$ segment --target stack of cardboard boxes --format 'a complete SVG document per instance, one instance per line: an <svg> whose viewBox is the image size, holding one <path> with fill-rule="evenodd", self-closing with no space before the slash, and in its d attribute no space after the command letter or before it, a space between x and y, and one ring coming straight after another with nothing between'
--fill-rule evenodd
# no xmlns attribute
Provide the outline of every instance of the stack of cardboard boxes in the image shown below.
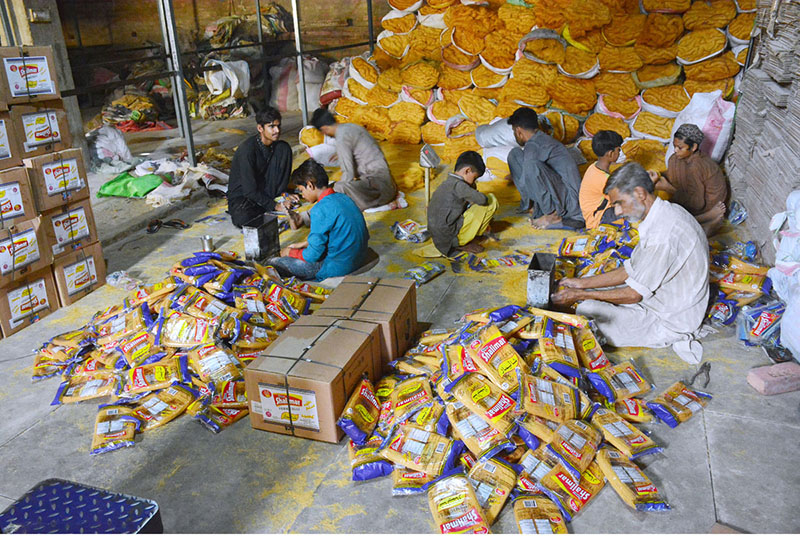
<svg viewBox="0 0 800 536"><path fill-rule="evenodd" d="M97 237L89 196L89 190L81 149L74 148L59 90L51 47L0 47L0 187L0 324L3 336L9 336L59 308L73 303L105 282L105 264Z"/></svg>

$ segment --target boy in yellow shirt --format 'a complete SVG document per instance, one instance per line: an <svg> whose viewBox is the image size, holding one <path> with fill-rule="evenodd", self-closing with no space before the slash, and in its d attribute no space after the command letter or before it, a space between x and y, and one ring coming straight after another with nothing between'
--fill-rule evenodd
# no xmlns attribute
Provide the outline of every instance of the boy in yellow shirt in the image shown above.
<svg viewBox="0 0 800 536"><path fill-rule="evenodd" d="M610 165L616 162L620 156L623 139L617 132L609 130L603 130L596 133L592 140L592 149L599 159L587 168L582 180L579 192L579 203L587 229L592 229L603 223L609 223L619 218L615 214L614 208L609 205L608 198L603 192L610 173Z"/></svg>

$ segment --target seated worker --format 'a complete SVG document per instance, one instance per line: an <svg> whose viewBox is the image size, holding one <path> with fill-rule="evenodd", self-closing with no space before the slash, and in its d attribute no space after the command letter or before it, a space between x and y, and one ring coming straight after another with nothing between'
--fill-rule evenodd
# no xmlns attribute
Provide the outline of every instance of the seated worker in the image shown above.
<svg viewBox="0 0 800 536"><path fill-rule="evenodd" d="M581 228L585 225L580 210L579 199L580 175L576 164L564 145L539 129L538 116L534 110L522 107L516 110L507 121L512 126L517 143L524 148L513 148L509 154L508 161L513 181L521 196L520 212L525 212L531 209L531 223L534 228L541 229L564 226L574 228Z"/></svg>
<svg viewBox="0 0 800 536"><path fill-rule="evenodd" d="M638 222L640 241L622 267L603 274L584 278L567 278L560 281L562 288L551 297L554 304L569 305L578 302L576 313L594 319L600 330L614 346L672 347L679 357L690 363L699 363L702 356L702 346L697 341L708 304L709 292L708 268L709 264L708 243L700 225L684 208L655 196L653 183L645 169L639 163L629 162L610 175L604 190L617 214L632 222Z"/></svg>
<svg viewBox="0 0 800 536"><path fill-rule="evenodd" d="M313 160L306 160L292 173L292 183L296 185L303 198L314 205L309 212L310 231L306 241L289 245L281 250L281 256L270 259L269 263L276 268L282 277L295 276L303 280L315 279L320 281L330 277L344 276L363 265L366 257L369 235L363 215L353 201L345 195L336 192L329 187L328 176L323 166Z"/></svg>
<svg viewBox="0 0 800 536"><path fill-rule="evenodd" d="M342 172L340 180L333 185L334 191L345 194L351 198L361 210L378 207L389 203L397 197L397 187L391 175L388 164L380 148L374 138L362 126L350 123L339 124L326 108L318 108L312 115L311 124L322 133L335 139L338 162Z"/></svg>
<svg viewBox="0 0 800 536"><path fill-rule="evenodd" d="M661 190L671 194L670 201L682 206L695 217L707 236L711 236L718 231L723 222L726 209L725 203L728 193L728 187L724 176L718 164L699 150L705 135L696 125L687 123L681 125L676 131L673 141L675 151L668 161L666 178L655 172L649 172L657 190Z"/></svg>
<svg viewBox="0 0 800 536"><path fill-rule="evenodd" d="M281 127L281 115L275 108L269 107L255 115L258 133L242 142L237 149L232 160L227 193L228 211L235 226L239 227L264 214L275 209L274 199L287 191L291 171L292 149L287 142L278 140Z"/></svg>
<svg viewBox="0 0 800 536"><path fill-rule="evenodd" d="M608 199L603 191L610 173L610 165L616 162L620 156L623 139L618 132L607 130L603 130L596 133L592 139L592 150L599 159L586 169L579 189L579 203L587 229L595 229L602 223L611 223L617 219L614 208L609 206Z"/></svg>
<svg viewBox="0 0 800 536"><path fill-rule="evenodd" d="M466 151L458 157L454 169L432 195L428 209L428 229L433 241L433 248L429 245L417 250L418 254L425 257L452 256L458 251L466 251L472 253L478 253L485 249L476 242L482 234L486 232L492 219L498 208L498 202L493 194L486 195L476 190L475 183L476 179L485 173L485 165L481 156L476 151Z"/></svg>

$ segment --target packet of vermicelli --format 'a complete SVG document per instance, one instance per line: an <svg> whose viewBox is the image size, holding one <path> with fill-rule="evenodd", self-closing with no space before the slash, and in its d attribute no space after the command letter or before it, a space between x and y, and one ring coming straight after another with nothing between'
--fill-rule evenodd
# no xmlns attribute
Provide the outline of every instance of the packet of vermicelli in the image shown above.
<svg viewBox="0 0 800 536"><path fill-rule="evenodd" d="M135 433L141 427L141 422L134 416L133 409L127 406L111 404L100 406L96 419L90 454L98 454L112 451L121 448L133 446Z"/></svg>
<svg viewBox="0 0 800 536"><path fill-rule="evenodd" d="M393 470L393 465L382 457L378 452L384 439L379 435L373 435L362 445L358 445L351 441L348 442L348 452L352 473L352 481L364 481L390 475Z"/></svg>
<svg viewBox="0 0 800 536"><path fill-rule="evenodd" d="M488 424L504 435L512 433L516 427L513 417L513 411L516 404L514 400L495 385L478 374L468 373L450 389L454 397L476 414Z"/></svg>
<svg viewBox="0 0 800 536"><path fill-rule="evenodd" d="M560 467L537 484L537 488L544 493L556 504L569 522L594 498L604 485L605 479L602 472L596 462L592 462L586 470L581 474L580 479L576 478L569 472Z"/></svg>
<svg viewBox="0 0 800 536"><path fill-rule="evenodd" d="M520 390L518 403L524 411L530 414L551 421L564 422L579 416L577 388L529 375L523 374L520 381Z"/></svg>
<svg viewBox="0 0 800 536"><path fill-rule="evenodd" d="M419 494L427 492L429 485L438 477L429 475L424 472L411 470L401 466L395 466L391 473L393 483L392 490L392 496L403 496Z"/></svg>
<svg viewBox="0 0 800 536"><path fill-rule="evenodd" d="M662 448L657 446L648 436L614 412L600 407L594 414L591 421L594 426L601 430L606 441L621 451L630 459L635 459L641 456L661 452Z"/></svg>
<svg viewBox="0 0 800 536"><path fill-rule="evenodd" d="M613 407L615 412L625 419L631 422L646 423L654 421L654 416L647 407L645 402L642 400L634 398L630 398L614 402Z"/></svg>
<svg viewBox="0 0 800 536"><path fill-rule="evenodd" d="M592 461L602 440L602 434L591 425L579 420L571 420L561 424L556 431L556 438L546 447L559 458L566 469L576 478L587 468Z"/></svg>
<svg viewBox="0 0 800 536"><path fill-rule="evenodd" d="M505 392L511 392L518 387L517 370L523 363L518 354L501 333L497 326L490 324L480 329L471 340L466 343L467 350L480 371Z"/></svg>
<svg viewBox="0 0 800 536"><path fill-rule="evenodd" d="M580 371L578 359L570 327L562 323L548 322L545 329L545 336L539 339L539 346L543 362L547 364L560 373L569 377L576 377L580 376Z"/></svg>
<svg viewBox="0 0 800 536"><path fill-rule="evenodd" d="M438 476L446 470L454 468L461 450L451 439L436 433L427 431L414 425L407 424L397 428L389 441L381 448L380 453L385 459L413 470L422 471L429 474Z"/></svg>
<svg viewBox="0 0 800 536"><path fill-rule="evenodd" d="M531 495L527 494L515 497L512 502L516 523L520 534L564 534L568 533L563 517L557 505L544 495Z"/></svg>
<svg viewBox="0 0 800 536"><path fill-rule="evenodd" d="M433 396L428 378L423 376L418 376L407 379L397 384L392 394L392 403L394 410L394 419L396 423L403 422L415 413L433 401Z"/></svg>
<svg viewBox="0 0 800 536"><path fill-rule="evenodd" d="M201 379L207 382L211 381L218 383L237 379L242 377L241 364L237 357L230 351L212 344L208 344L191 349L188 353L189 366Z"/></svg>
<svg viewBox="0 0 800 536"><path fill-rule="evenodd" d="M490 534L489 524L469 481L463 473L458 473L441 479L429 486L428 493L428 503L435 522L438 526L441 534L466 533Z"/></svg>
<svg viewBox="0 0 800 536"><path fill-rule="evenodd" d="M194 399L200 396L198 392L184 385L175 383L165 389L150 393L138 400L134 409L134 414L143 424L143 430L150 430L166 424L184 412Z"/></svg>
<svg viewBox="0 0 800 536"><path fill-rule="evenodd" d="M357 444L363 444L370 436L377 426L380 410L380 405L374 391L372 383L368 378L364 378L354 391L337 422L338 426Z"/></svg>
<svg viewBox="0 0 800 536"><path fill-rule="evenodd" d="M497 459L487 459L489 460L478 461L471 469L468 474L468 478L472 484L478 501L486 515L487 523L492 524L502 509L516 483L517 476L514 470L507 464Z"/></svg>
<svg viewBox="0 0 800 536"><path fill-rule="evenodd" d="M694 415L701 411L712 397L706 393L688 388L680 381L675 383L653 400L647 403L647 407L654 413L656 417L673 428L686 421Z"/></svg>
<svg viewBox="0 0 800 536"><path fill-rule="evenodd" d="M446 413L453 430L453 436L463 441L468 450L478 459L488 459L502 452L512 451L515 445L504 435L492 427L457 399L445 405Z"/></svg>
<svg viewBox="0 0 800 536"><path fill-rule="evenodd" d="M663 511L670 510L670 507L661 496L658 489L636 464L627 459L616 449L604 446L598 453L596 459L597 464L613 488L624 502L632 508L638 511Z"/></svg>
<svg viewBox="0 0 800 536"><path fill-rule="evenodd" d="M611 403L624 399L643 395L651 390L652 386L639 372L632 361L628 361L601 370L597 372L588 373L587 378L594 388Z"/></svg>
<svg viewBox="0 0 800 536"><path fill-rule="evenodd" d="M190 379L186 354L160 360L154 363L133 368L124 373L124 383L120 392L121 396L128 397L137 394L167 388L174 382L182 383Z"/></svg>
<svg viewBox="0 0 800 536"><path fill-rule="evenodd" d="M521 469L518 479L517 486L524 491L532 491L536 490L536 484L541 481L547 476L559 469L563 471L564 467L560 459L553 454L545 445L541 445L535 449L528 449L523 455L518 464Z"/></svg>
<svg viewBox="0 0 800 536"><path fill-rule="evenodd" d="M603 350L590 328L585 327L583 328L576 328L572 330L573 339L575 344L575 347L581 366L591 371L595 372L611 365Z"/></svg>
<svg viewBox="0 0 800 536"><path fill-rule="evenodd" d="M553 440L555 431L561 423L555 421L551 421L538 416L525 413L527 414L518 417L516 421L519 425L518 435L523 439L528 447L534 449L538 447L541 442L548 443Z"/></svg>

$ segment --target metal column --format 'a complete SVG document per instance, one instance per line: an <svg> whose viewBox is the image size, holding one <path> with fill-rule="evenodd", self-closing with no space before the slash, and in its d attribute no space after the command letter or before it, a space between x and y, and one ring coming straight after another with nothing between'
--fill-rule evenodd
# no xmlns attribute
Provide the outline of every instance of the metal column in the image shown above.
<svg viewBox="0 0 800 536"><path fill-rule="evenodd" d="M375 40L374 35L373 12L373 7L372 0L367 0L368 31L370 52L371 54L374 53Z"/></svg>
<svg viewBox="0 0 800 536"><path fill-rule="evenodd" d="M196 165L195 149L184 83L183 69L182 65L172 0L159 0L159 13L162 25L162 31L165 36L165 45L167 49L167 54L171 59L171 65L173 89L176 105L176 114L182 135L185 139L189 162L192 166Z"/></svg>
<svg viewBox="0 0 800 536"><path fill-rule="evenodd" d="M292 0L292 10L295 38L295 44L297 56L298 72L300 88L300 97L303 122L304 127L308 125L308 119L307 100L303 61L302 44L300 28L299 0Z"/></svg>
<svg viewBox="0 0 800 536"><path fill-rule="evenodd" d="M0 17L2 17L2 22L7 41L4 46L15 46L16 37L13 29L9 12L5 2L5 0L0 0Z"/></svg>

